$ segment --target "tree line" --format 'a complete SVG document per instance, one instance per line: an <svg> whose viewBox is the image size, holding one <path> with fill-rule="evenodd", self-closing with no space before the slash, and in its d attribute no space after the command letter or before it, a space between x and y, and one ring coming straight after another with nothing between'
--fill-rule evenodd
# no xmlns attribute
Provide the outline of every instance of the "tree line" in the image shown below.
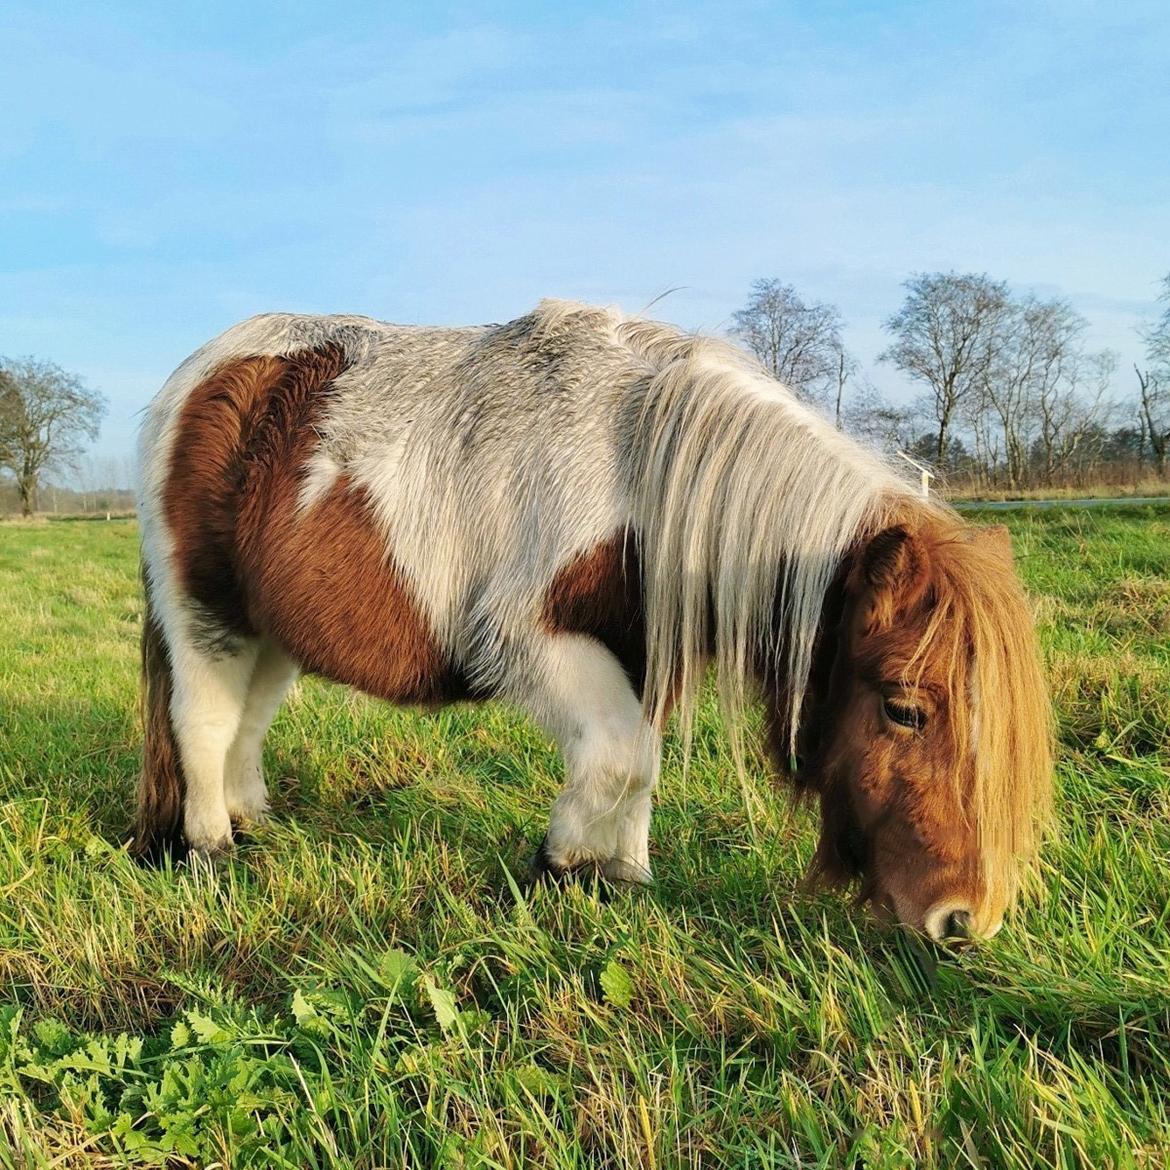
<svg viewBox="0 0 1170 1170"><path fill-rule="evenodd" d="M890 450L899 450L944 472L953 486L1010 490L1167 476L1170 449L1170 274L1163 279L1159 314L1140 330L1145 350L1130 394L1114 397L1117 355L1086 347L1087 321L1064 300L1019 293L988 275L952 272L916 274L904 283L904 303L883 323L891 341L877 358L922 388L919 397L906 405L890 402L863 373L843 342L843 320L836 305L804 300L793 287L773 278L754 282L747 304L732 316L730 332L795 393L827 410L839 426ZM12 476L0 482L0 509L10 495L26 517L38 507L38 490L48 474L81 480L75 489L52 488L54 506L100 501L107 508L124 508L130 500L110 470L79 461L85 442L95 440L106 406L104 398L55 364L33 358L0 359L0 467Z"/></svg>
<svg viewBox="0 0 1170 1170"><path fill-rule="evenodd" d="M952 485L1014 490L1166 475L1170 434L1170 274L1162 281L1161 314L1141 329L1146 361L1134 367L1136 382L1130 395L1113 396L1118 360L1114 352L1086 347L1087 321L1063 299L1015 293L1008 284L980 273L918 273L905 282L903 305L883 323L890 340L877 362L897 369L922 391L912 403L892 404L864 377L842 341L843 320L835 305L805 301L792 286L773 279L755 281L746 306L732 316L730 333L797 394L829 411L837 425L892 450L900 450L946 474Z"/></svg>

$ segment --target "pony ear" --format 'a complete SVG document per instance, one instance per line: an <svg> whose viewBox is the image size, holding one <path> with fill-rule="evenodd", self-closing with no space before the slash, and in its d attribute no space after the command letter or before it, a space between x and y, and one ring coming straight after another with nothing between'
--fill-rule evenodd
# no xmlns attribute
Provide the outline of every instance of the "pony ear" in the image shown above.
<svg viewBox="0 0 1170 1170"><path fill-rule="evenodd" d="M904 527L897 525L885 529L872 538L864 550L861 560L861 577L871 596L866 623L867 630L888 627L892 622L896 611L918 600L927 585L928 575L926 554L921 541Z"/></svg>
<svg viewBox="0 0 1170 1170"><path fill-rule="evenodd" d="M866 584L876 590L898 589L913 592L913 585L926 577L926 554L918 538L900 524L885 529L872 538L864 551L862 563Z"/></svg>
<svg viewBox="0 0 1170 1170"><path fill-rule="evenodd" d="M1014 564L1013 549L1010 533L1007 527L1003 525L993 525L976 530L973 539L995 550L1010 564Z"/></svg>

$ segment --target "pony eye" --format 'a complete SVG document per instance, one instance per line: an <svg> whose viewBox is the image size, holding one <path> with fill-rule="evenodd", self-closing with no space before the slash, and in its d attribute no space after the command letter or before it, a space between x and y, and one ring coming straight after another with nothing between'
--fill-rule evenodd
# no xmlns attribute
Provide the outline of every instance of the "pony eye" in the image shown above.
<svg viewBox="0 0 1170 1170"><path fill-rule="evenodd" d="M895 724L915 730L921 730L926 724L926 714L921 708L900 700L886 699L883 705L886 716Z"/></svg>

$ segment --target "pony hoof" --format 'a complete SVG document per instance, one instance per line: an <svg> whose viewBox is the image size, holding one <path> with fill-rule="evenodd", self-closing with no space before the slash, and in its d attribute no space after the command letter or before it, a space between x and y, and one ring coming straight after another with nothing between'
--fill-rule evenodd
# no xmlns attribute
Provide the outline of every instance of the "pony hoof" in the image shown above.
<svg viewBox="0 0 1170 1170"><path fill-rule="evenodd" d="M224 849L213 853L205 850L188 849L183 858L175 863L175 876L183 875L187 879L198 883L204 881L216 881L223 870L222 863L228 852Z"/></svg>
<svg viewBox="0 0 1170 1170"><path fill-rule="evenodd" d="M234 840L230 830L226 837L219 837L214 839L193 841L188 837L187 842L187 859L189 863L200 861L209 863L229 853L233 848Z"/></svg>
<svg viewBox="0 0 1170 1170"><path fill-rule="evenodd" d="M213 867L215 862L228 856L233 851L233 842L229 842L210 848L189 848L184 861L187 866L193 868L200 867L209 868Z"/></svg>
<svg viewBox="0 0 1170 1170"><path fill-rule="evenodd" d="M233 829L261 826L269 820L269 810L266 804L257 806L251 806L229 807L229 815Z"/></svg>
<svg viewBox="0 0 1170 1170"><path fill-rule="evenodd" d="M190 853L213 857L229 850L232 845L232 825L226 809L222 807L212 810L193 809L188 811L184 819L183 834Z"/></svg>
<svg viewBox="0 0 1170 1170"><path fill-rule="evenodd" d="M559 882L563 880L568 872L567 868L556 865L548 855L547 838L543 838L529 862L529 877L534 882Z"/></svg>
<svg viewBox="0 0 1170 1170"><path fill-rule="evenodd" d="M553 861L549 855L546 838L541 843L530 862L530 873L533 883L542 883L563 886L571 883L586 886L595 886L603 899L607 898L610 891L610 886L602 865L594 861L587 861L574 865L561 865Z"/></svg>

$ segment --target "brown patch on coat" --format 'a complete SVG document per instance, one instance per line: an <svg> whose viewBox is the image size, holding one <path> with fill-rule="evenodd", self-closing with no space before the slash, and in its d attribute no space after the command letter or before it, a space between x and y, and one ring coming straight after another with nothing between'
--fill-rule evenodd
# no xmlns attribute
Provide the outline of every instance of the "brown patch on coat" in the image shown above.
<svg viewBox="0 0 1170 1170"><path fill-rule="evenodd" d="M256 514L265 526L243 556L249 583L250 616L252 623L277 640L305 669L393 702L432 703L471 697L467 684L445 658L400 569L394 563L365 489L342 475L310 509L297 516L295 488Z"/></svg>
<svg viewBox="0 0 1170 1170"><path fill-rule="evenodd" d="M238 561L241 520L248 503L264 505L298 475L299 455L308 452L316 438L313 425L321 413L331 383L347 366L341 347L333 344L284 356L252 356L225 363L194 388L180 409L164 498L165 517L174 542L174 555L186 594L198 607L210 648L227 648L233 639L257 633L247 621L247 606Z"/></svg>
<svg viewBox="0 0 1170 1170"><path fill-rule="evenodd" d="M242 358L220 367L192 391L181 411L164 503L182 581L204 624L208 648L230 650L233 639L264 634L274 639L306 670L397 702L428 702L467 697L469 688L444 659L375 519L366 491L343 475L309 509L297 507L304 466L319 442L317 429L336 379L348 365L341 347L332 344L283 356Z"/></svg>
<svg viewBox="0 0 1170 1170"><path fill-rule="evenodd" d="M541 618L544 628L551 633L570 633L593 637L607 648L622 665L636 694L641 697L645 685L646 655L641 566L634 534L621 530L607 540L580 554L558 571L545 594Z"/></svg>

